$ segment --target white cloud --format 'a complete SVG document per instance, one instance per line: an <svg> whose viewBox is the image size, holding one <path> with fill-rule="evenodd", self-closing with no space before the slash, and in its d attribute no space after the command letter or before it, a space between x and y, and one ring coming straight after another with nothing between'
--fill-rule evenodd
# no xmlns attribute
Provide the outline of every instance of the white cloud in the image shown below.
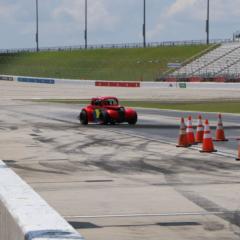
<svg viewBox="0 0 240 240"><path fill-rule="evenodd" d="M193 20L202 20L206 18L207 1L205 0L175 0L167 9L163 14L164 17L171 18L178 18L182 19L189 18ZM210 0L210 12L212 19L217 20L231 20L231 18L233 18L240 17L240 0L233 0L229 1L223 0Z"/></svg>
<svg viewBox="0 0 240 240"><path fill-rule="evenodd" d="M149 39L153 39L161 35L167 28L171 23L175 21L179 18L183 20L184 16L189 18L190 15L192 15L191 11L194 6L197 2L197 0L175 0L163 10L158 19L155 26L148 32Z"/></svg>
<svg viewBox="0 0 240 240"><path fill-rule="evenodd" d="M223 0L216 0L213 2L211 2L211 6L213 17L215 21L227 21L238 20L239 22L240 14L240 0L233 0L229 1Z"/></svg>
<svg viewBox="0 0 240 240"><path fill-rule="evenodd" d="M197 1L198 0L176 0L167 10L165 15L168 17L170 17L182 12L183 12L187 9L191 8Z"/></svg>
<svg viewBox="0 0 240 240"><path fill-rule="evenodd" d="M6 22L7 21L11 20L15 13L17 9L17 6L15 4L5 3L0 3L0 18L1 20Z"/></svg>
<svg viewBox="0 0 240 240"><path fill-rule="evenodd" d="M118 23L119 19L115 16L110 13L112 12L108 10L106 6L107 5L104 0L100 0L96 1L88 1L88 23L92 31L101 28L107 29L109 30L114 29L115 25ZM62 0L60 4L55 8L53 12L53 16L57 19L61 18L64 20L68 19L74 22L79 25L83 25L84 23L84 12L85 8L84 1L74 0L72 0L69 4L69 0Z"/></svg>
<svg viewBox="0 0 240 240"><path fill-rule="evenodd" d="M164 31L166 27L166 24L165 24L161 22L160 22L156 24L155 27L147 31L147 35L148 39L152 41L154 39L160 35L162 31Z"/></svg>

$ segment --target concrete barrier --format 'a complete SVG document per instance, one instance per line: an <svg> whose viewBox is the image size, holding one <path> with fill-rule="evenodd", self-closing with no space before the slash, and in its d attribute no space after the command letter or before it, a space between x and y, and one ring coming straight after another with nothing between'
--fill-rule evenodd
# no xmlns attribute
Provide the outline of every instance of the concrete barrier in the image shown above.
<svg viewBox="0 0 240 240"><path fill-rule="evenodd" d="M66 85L73 86L71 85L75 86L74 85L86 87L93 87L95 86L95 82L97 81L93 80L80 80L64 79L55 79L55 84L58 85Z"/></svg>
<svg viewBox="0 0 240 240"><path fill-rule="evenodd" d="M75 230L54 210L35 192L19 177L6 165L0 160L0 234L0 239L3 240L55 240L83 240L83 237Z"/></svg>
<svg viewBox="0 0 240 240"><path fill-rule="evenodd" d="M15 79L11 76L0 75L0 81L12 81Z"/></svg>
<svg viewBox="0 0 240 240"><path fill-rule="evenodd" d="M43 83L53 80L56 86L57 85L79 86L88 87L93 87L98 86L107 87L111 86L112 87L124 87L157 88L180 88L181 82L128 82L110 81L88 80L82 80L62 79L48 78L44 78L42 82ZM240 89L240 83L234 83L212 82L184 82L185 85L186 83L186 88L199 89L223 89L221 90L228 89ZM13 78L14 81L18 81L19 77L21 80L22 78L26 80L25 82L31 83L32 82L27 80L30 79L34 79L39 81L43 78L26 77L18 76L12 76L4 75L5 79L6 77Z"/></svg>
<svg viewBox="0 0 240 240"><path fill-rule="evenodd" d="M218 90L225 89L232 89L237 90L235 89L240 89L240 83L230 83L214 82L193 82L189 83L186 83L186 88L197 89L220 89ZM180 82L179 84L178 82L178 88L179 86Z"/></svg>
<svg viewBox="0 0 240 240"><path fill-rule="evenodd" d="M98 87L120 87L135 88L139 88L140 86L140 82L133 82L117 81L95 81L95 86Z"/></svg>
<svg viewBox="0 0 240 240"><path fill-rule="evenodd" d="M55 80L53 79L44 78L40 78L24 77L18 77L17 80L19 82L29 83L33 83L48 84L55 84Z"/></svg>
<svg viewBox="0 0 240 240"><path fill-rule="evenodd" d="M141 82L141 87L144 88L176 88L178 86L176 82Z"/></svg>
<svg viewBox="0 0 240 240"><path fill-rule="evenodd" d="M184 84L184 88L197 89L217 89L221 90L226 89L240 89L240 83L228 83L210 82L141 82L141 87L144 88L181 88L182 84Z"/></svg>

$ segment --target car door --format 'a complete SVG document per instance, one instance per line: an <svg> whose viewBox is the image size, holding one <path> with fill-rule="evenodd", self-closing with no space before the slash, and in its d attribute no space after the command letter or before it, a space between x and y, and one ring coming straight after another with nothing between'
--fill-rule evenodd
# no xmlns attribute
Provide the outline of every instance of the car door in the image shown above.
<svg viewBox="0 0 240 240"><path fill-rule="evenodd" d="M102 106L101 107L102 103L100 99L99 101L98 99L94 101L92 105L93 107L93 121L95 122L99 122L100 120L100 118Z"/></svg>

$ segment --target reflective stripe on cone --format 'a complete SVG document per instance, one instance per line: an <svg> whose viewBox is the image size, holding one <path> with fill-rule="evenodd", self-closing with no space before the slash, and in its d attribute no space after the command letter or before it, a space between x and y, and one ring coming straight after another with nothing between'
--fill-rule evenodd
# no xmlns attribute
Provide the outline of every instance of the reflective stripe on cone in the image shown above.
<svg viewBox="0 0 240 240"><path fill-rule="evenodd" d="M193 127L192 122L192 117L190 116L188 117L187 126L187 131L186 129L188 143L192 145L196 144L195 139Z"/></svg>
<svg viewBox="0 0 240 240"><path fill-rule="evenodd" d="M225 138L224 128L223 127L222 116L220 113L218 116L218 122L216 130L216 137L215 141L227 141L229 140Z"/></svg>
<svg viewBox="0 0 240 240"><path fill-rule="evenodd" d="M184 118L181 118L181 122L180 126L179 135L178 143L177 147L184 147L186 148L190 146L190 144L188 142L186 131L186 126L184 120Z"/></svg>
<svg viewBox="0 0 240 240"><path fill-rule="evenodd" d="M198 117L198 122L196 136L196 140L195 138L196 143L201 143L203 142L204 128L203 124L202 123L202 117L200 114Z"/></svg>

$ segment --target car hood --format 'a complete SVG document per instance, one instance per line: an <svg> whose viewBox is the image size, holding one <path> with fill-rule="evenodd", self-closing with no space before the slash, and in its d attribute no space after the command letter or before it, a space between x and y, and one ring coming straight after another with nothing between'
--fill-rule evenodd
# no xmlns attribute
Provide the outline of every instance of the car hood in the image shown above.
<svg viewBox="0 0 240 240"><path fill-rule="evenodd" d="M104 108L107 108L105 109L114 110L119 110L120 108L123 109L125 108L122 106L108 106Z"/></svg>

